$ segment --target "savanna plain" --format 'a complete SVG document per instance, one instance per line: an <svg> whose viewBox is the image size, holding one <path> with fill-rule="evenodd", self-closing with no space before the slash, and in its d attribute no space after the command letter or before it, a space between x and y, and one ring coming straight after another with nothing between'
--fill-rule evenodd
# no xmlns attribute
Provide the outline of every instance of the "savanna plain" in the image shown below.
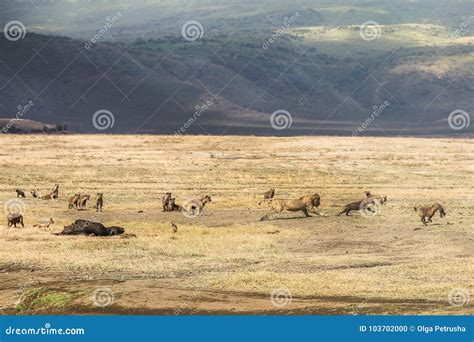
<svg viewBox="0 0 474 342"><path fill-rule="evenodd" d="M3 208L14 199L24 205L24 228L8 228L4 210L0 224L0 307L3 314L264 314L288 315L329 314L474 314L472 303L451 298L453 291L472 297L474 278L474 162L474 141L469 139L423 138L314 137L159 136L77 135L0 135L0 199ZM276 198L295 198L316 192L321 196L320 215L307 218L300 212L279 214L266 221L258 221L269 209L270 203L257 204L269 188L276 188ZM53 235L78 218L124 227L133 238ZM169 190L180 204L192 198L210 195L213 201L206 205L203 216L190 218L178 212L163 213L161 198ZM388 201L370 216L355 212L350 216L336 216L345 204L364 198L366 190L388 197ZM412 207L435 202L442 204L448 214L443 219L436 215L427 227L422 224ZM78 192L91 194L91 201L86 210L68 209L67 197ZM60 184L58 200L33 199L29 191L36 188L41 195L51 190L55 183ZM97 213L92 206L97 192L104 192L104 211ZM51 218L56 222L47 229L38 229L32 225ZM15 188L25 189L26 199L16 199ZM97 291L105 290L106 300L97 302ZM171 222L175 222L178 232L172 233Z"/></svg>

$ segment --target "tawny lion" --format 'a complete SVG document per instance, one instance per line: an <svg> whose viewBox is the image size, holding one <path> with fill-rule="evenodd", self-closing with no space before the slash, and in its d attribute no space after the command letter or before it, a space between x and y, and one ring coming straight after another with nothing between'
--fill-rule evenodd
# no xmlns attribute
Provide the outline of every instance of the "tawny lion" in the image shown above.
<svg viewBox="0 0 474 342"><path fill-rule="evenodd" d="M373 194L369 191L365 191L366 198L372 198L376 200L382 205L384 205L387 201L387 196L385 195L375 195Z"/></svg>
<svg viewBox="0 0 474 342"><path fill-rule="evenodd" d="M268 220L271 215L275 214L280 213L285 210L292 212L302 211L306 217L311 217L310 212L317 215L321 215L317 210L320 204L320 198L319 194L314 193L316 194L303 196L298 199L275 199L272 201L270 211L259 220L261 221Z"/></svg>

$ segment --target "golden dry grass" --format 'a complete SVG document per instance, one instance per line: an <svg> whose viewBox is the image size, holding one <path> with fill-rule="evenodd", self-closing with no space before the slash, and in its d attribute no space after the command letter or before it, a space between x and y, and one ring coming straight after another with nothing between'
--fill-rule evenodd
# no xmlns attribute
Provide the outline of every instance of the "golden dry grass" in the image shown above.
<svg viewBox="0 0 474 342"><path fill-rule="evenodd" d="M106 136L102 135L82 136L0 135L0 200L4 203L15 197L14 188L19 187L29 191L33 187L45 194L56 183L60 183L60 199L51 201L25 198L25 229L7 228L5 219L0 226L0 253L1 263L0 304L8 302L27 279L54 288L53 294L76 293L68 312L75 313L78 306L90 306L90 292L98 283L114 287L116 312L135 312L145 308L162 313L172 312L188 294L198 293L202 298L188 305L199 312L284 313L472 313L472 306L453 307L448 304L448 293L458 287L472 294L474 267L473 240L473 163L474 141L467 139L293 137L289 138L223 137ZM293 197L315 192L321 195L323 217L302 218L302 213L283 214L268 222L258 222L268 205L256 206L262 193L271 187L277 188L277 197ZM121 225L139 237L133 239L56 236L51 234L78 218L91 219L109 225ZM172 190L179 204L189 198L209 193L214 200L207 206L204 217L189 219L178 213L162 213L161 195ZM376 216L367 218L356 213L351 217L334 217L343 205L363 197L364 190L388 195L389 201ZM67 209L66 197L78 191L90 193L104 192L105 212L96 214L92 209L80 212ZM445 205L448 215L444 220L436 216L429 227L424 228L412 209L415 204L436 202ZM273 307L269 299L271 292L282 288L291 293L294 302L282 309ZM50 232L34 229L32 224L51 218L57 221ZM170 221L178 222L178 234L171 234Z"/></svg>

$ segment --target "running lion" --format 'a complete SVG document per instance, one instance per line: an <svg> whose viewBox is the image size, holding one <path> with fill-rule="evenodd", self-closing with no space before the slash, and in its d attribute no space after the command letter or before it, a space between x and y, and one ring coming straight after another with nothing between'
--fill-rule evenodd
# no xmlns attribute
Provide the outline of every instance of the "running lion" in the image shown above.
<svg viewBox="0 0 474 342"><path fill-rule="evenodd" d="M285 210L292 212L302 211L306 217L311 217L310 212L315 214L320 215L317 209L320 204L320 198L319 194L315 193L316 194L303 196L298 199L273 199L271 203L271 207L269 212L260 219L260 221L268 220L271 215L275 214L280 213Z"/></svg>

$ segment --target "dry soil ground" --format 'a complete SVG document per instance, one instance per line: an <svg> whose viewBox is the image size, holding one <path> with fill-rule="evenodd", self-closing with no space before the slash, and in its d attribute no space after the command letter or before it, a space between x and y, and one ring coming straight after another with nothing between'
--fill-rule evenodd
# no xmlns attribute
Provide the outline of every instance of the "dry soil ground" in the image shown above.
<svg viewBox="0 0 474 342"><path fill-rule="evenodd" d="M474 141L469 139L360 138L310 137L276 138L239 137L87 136L0 135L0 200L5 210L24 205L25 228L7 228L5 212L0 225L0 307L3 313L192 314L470 314L474 312L469 296L473 297L474 263L474 175ZM268 204L257 205L262 193L275 186L278 198L290 198L317 191L321 196L321 217L304 218L301 213L284 213L265 223L258 220L268 209ZM53 235L78 217L124 227L138 237L129 239ZM203 217L188 218L180 213L164 213L161 209L161 195L171 190L179 202L209 193L212 197ZM388 203L369 218L356 213L349 217L335 217L344 204L363 198L365 190L388 195ZM66 197L78 191L94 195L99 191L104 192L105 212L96 214L91 206L85 211L67 210ZM437 215L428 227L423 226L413 210L415 203L430 204L437 201L445 206L448 215L442 219ZM32 198L28 191L36 187L41 194L49 191L55 183L60 183L60 199L48 201ZM33 224L51 218L57 221L49 231L33 228ZM16 200L15 187L28 190L26 199ZM170 221L178 224L178 234L171 233Z"/></svg>

